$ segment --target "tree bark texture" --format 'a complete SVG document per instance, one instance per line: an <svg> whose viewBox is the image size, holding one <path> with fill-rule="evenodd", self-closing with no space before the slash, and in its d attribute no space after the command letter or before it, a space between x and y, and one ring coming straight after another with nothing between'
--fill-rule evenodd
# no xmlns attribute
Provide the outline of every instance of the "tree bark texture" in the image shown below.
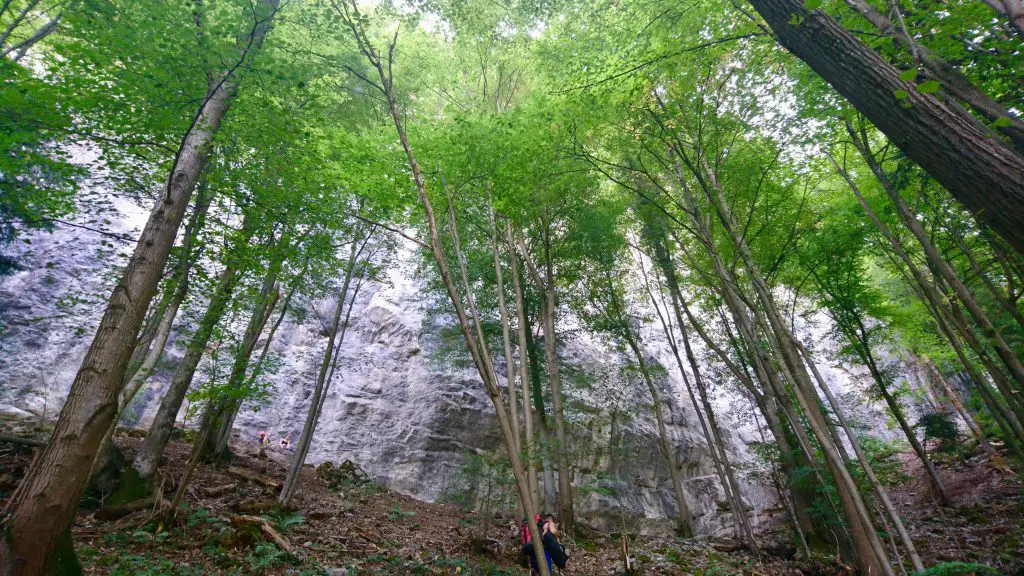
<svg viewBox="0 0 1024 576"><path fill-rule="evenodd" d="M94 338L73 383L49 443L40 453L5 508L1 529L7 536L0 545L0 572L32 576L42 573L51 550L59 537L68 529L101 442L117 412L119 394L124 385L124 377L137 335L160 278L197 180L209 157L210 144L231 104L238 80L232 68L210 86L190 128L184 136L169 177L143 230L138 243L111 296ZM239 66L260 45L269 28L269 16L254 24L240 59ZM260 3L276 12L278 0L265 0Z"/></svg>
<svg viewBox="0 0 1024 576"><path fill-rule="evenodd" d="M780 44L803 61L872 122L896 145L930 174L971 211L986 221L1019 252L1024 252L1024 158L1003 144L990 138L967 119L952 111L931 95L919 92L914 84L899 79L900 72L852 35L821 10L808 11L800 0L748 0L775 33ZM896 90L906 92L906 98L897 99Z"/></svg>

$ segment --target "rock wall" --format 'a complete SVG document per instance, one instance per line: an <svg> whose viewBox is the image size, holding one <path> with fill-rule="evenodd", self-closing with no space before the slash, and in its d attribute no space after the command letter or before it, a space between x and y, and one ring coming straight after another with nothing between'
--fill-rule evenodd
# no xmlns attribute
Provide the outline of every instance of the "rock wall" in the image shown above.
<svg viewBox="0 0 1024 576"><path fill-rule="evenodd" d="M416 271L416 254L408 245L396 256L385 281L366 284L358 297L308 463L351 460L392 489L431 502L467 484L463 469L470 454L495 451L502 445L493 408L475 371L443 354L442 329L451 326L453 319L439 314ZM52 233L32 233L6 251L20 260L24 269L0 280L0 419L54 420L93 335L106 296L131 245L78 228L61 227ZM582 454L577 456L578 516L598 528L614 528L624 521L644 532L669 528L676 507L667 469L657 447L653 418L639 416L650 411L648 391L638 378L622 374L625 358L593 335L573 325L559 345L567 392L567 416ZM668 430L685 478L685 491L698 520L698 533L721 535L732 533L731 516L674 359L659 326L648 326L643 334L645 350L658 373ZM260 405L244 407L235 424L235 442L254 442L258 431L299 439L325 341L315 320L300 323L285 321L270 348L280 364L271 378L270 397ZM749 442L761 440L748 402L729 390L718 389L714 397L734 463L750 462ZM171 343L159 369L126 421L138 427L148 426L185 344ZM773 490L746 480L742 496L756 524L782 514ZM133 236L146 213L128 202L116 202L94 217L106 219L111 233ZM854 377L840 368L822 367L840 390L855 391ZM876 407L858 417L877 419ZM321 314L333 304L318 302Z"/></svg>

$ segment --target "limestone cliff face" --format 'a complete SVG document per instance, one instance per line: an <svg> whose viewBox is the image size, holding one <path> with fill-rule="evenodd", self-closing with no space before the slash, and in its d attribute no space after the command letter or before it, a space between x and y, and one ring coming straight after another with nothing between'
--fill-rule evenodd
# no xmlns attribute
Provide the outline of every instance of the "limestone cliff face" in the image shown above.
<svg viewBox="0 0 1024 576"><path fill-rule="evenodd" d="M496 451L502 445L493 408L474 369L444 359L441 333L453 320L437 313L415 271L416 255L408 248L398 254L386 280L364 286L355 305L336 374L308 459L312 463L350 459L394 490L430 501L466 487L465 465L470 453ZM130 245L102 246L111 239L83 230L61 227L53 233L26 234L31 243L10 247L25 268L0 280L0 419L54 420L93 335L107 293ZM623 518L646 531L668 527L676 509L667 470L658 449L647 389L635 376L623 375L624 357L584 330L574 326L558 344L567 388L567 413L580 453L574 483L580 487L578 513L587 523L606 528L619 525ZM660 326L648 326L644 335L645 351L658 370L669 433L684 475L686 491L698 521L700 534L729 534L732 528L730 515L692 407ZM326 341L316 321L283 323L271 348L280 365L271 378L270 396L259 405L245 407L235 423L236 442L254 442L259 431L298 440ZM749 402L726 390L716 390L716 402L733 461L739 465L752 459L746 444L760 439ZM158 371L125 422L147 427L182 351L184 338L171 344ZM781 513L772 489L745 481L743 498L756 523ZM127 203L119 203L104 214L114 232L132 235L146 213ZM828 377L844 390L854 389L850 375L826 366ZM316 305L322 312L333 304L322 301ZM598 387L597 379L613 383ZM864 417L875 418L873 408Z"/></svg>

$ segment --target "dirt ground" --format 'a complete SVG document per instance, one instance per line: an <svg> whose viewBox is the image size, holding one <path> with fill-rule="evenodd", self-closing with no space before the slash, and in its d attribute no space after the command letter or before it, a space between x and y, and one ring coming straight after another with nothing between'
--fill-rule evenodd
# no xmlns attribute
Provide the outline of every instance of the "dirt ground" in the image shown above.
<svg viewBox="0 0 1024 576"><path fill-rule="evenodd" d="M138 575L269 574L385 575L392 574L527 575L518 564L519 547L514 518L485 518L450 505L427 504L389 491L377 485L332 477L333 489L309 467L305 468L292 511L273 507L276 488L242 477L225 467L201 465L186 493L186 506L170 525L151 506L115 519L99 519L95 513L102 503L94 497L84 501L73 528L73 537L85 574ZM933 503L913 459L906 457L904 467L911 480L892 489L892 495L905 518L927 566L940 561L971 561L995 566L999 574L1023 574L1021 488L1011 477L992 470L981 456L973 460L947 464L940 469L955 504L941 508ZM845 568L826 556L812 560L783 560L793 549L773 544L765 547L778 556L733 550L728 542L637 537L628 541L637 575L847 575ZM581 530L575 539L566 539L571 556L566 574L599 576L624 573L620 537ZM0 442L0 506L5 502L31 459L33 448ZM267 457L260 458L254 447L244 446L231 465L278 481L283 480L288 455L273 447ZM190 445L179 440L170 443L160 472L165 479L164 492L169 496L174 479L180 477ZM122 436L117 441L129 457L138 440ZM283 543L274 544L271 532L280 536Z"/></svg>

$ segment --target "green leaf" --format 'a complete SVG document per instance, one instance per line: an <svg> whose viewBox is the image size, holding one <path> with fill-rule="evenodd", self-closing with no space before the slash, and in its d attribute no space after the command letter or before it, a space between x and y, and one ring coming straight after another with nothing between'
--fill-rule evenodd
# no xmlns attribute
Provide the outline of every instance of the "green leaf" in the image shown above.
<svg viewBox="0 0 1024 576"><path fill-rule="evenodd" d="M1002 128L1011 126L1011 121L1009 117L1004 116L997 119L992 123L992 127L998 128Z"/></svg>
<svg viewBox="0 0 1024 576"><path fill-rule="evenodd" d="M910 69L903 72L899 75L899 78L904 81L910 82L914 81L917 77L918 73L916 69Z"/></svg>
<svg viewBox="0 0 1024 576"><path fill-rule="evenodd" d="M941 86L939 82L932 80L921 83L917 86L917 90L922 93L929 94L937 92Z"/></svg>
<svg viewBox="0 0 1024 576"><path fill-rule="evenodd" d="M906 90L900 89L898 89L894 91L894 95L898 100L902 100L906 99L909 95L909 94Z"/></svg>
<svg viewBox="0 0 1024 576"><path fill-rule="evenodd" d="M819 0L805 0L804 7L808 10L815 10L821 7L823 1Z"/></svg>

